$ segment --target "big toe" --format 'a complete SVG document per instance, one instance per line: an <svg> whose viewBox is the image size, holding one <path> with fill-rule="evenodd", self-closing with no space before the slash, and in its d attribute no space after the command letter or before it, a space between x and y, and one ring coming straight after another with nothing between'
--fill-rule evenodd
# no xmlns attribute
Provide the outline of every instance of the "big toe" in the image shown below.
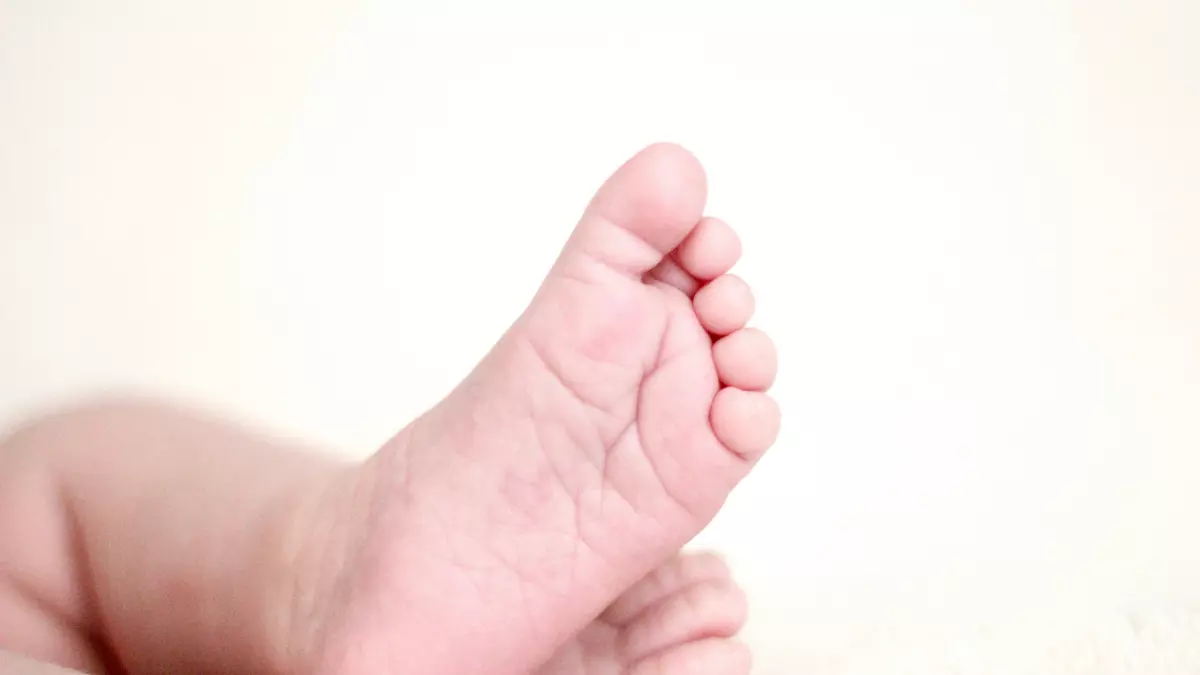
<svg viewBox="0 0 1200 675"><path fill-rule="evenodd" d="M577 264L580 258L596 262L614 270L639 278L654 268L689 235L701 220L707 193L707 182L703 168L692 154L678 145L664 143L653 145L641 151L618 169L597 192L572 236L564 255L568 264Z"/></svg>

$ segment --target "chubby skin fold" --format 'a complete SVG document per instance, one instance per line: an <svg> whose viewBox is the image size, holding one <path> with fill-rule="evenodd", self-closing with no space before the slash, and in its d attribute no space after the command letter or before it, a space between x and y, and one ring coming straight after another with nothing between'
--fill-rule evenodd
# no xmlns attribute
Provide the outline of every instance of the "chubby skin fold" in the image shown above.
<svg viewBox="0 0 1200 675"><path fill-rule="evenodd" d="M719 558L678 552L703 527L778 434L780 412L766 392L777 370L774 347L765 333L745 327L753 312L753 294L743 280L727 274L742 252L731 226L703 215L706 181L696 158L675 145L655 145L629 160L597 192L531 304L461 385L362 464L344 463L219 422L153 403L130 401L91 404L43 418L11 435L0 458L0 648L89 673L282 673L344 675L411 672L564 675L749 673L749 654L734 638L745 619L745 599Z"/></svg>

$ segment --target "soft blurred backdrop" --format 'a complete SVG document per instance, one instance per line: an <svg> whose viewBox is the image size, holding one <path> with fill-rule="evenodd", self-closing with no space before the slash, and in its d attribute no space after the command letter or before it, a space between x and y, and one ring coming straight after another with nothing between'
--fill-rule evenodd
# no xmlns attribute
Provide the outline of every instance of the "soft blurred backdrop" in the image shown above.
<svg viewBox="0 0 1200 675"><path fill-rule="evenodd" d="M649 141L674 140L694 150L710 169L711 212L740 227L748 253L737 271L757 286L760 324L780 342L785 429L777 447L697 544L725 551L750 592L759 673L1194 673L1200 671L1200 112L1200 7L1195 1L814 1L763 4L645 3L484 5L333 0L156 1L0 0L0 429L44 408L103 391L134 391L170 397L363 456L451 388L527 301L594 188L620 162Z"/></svg>

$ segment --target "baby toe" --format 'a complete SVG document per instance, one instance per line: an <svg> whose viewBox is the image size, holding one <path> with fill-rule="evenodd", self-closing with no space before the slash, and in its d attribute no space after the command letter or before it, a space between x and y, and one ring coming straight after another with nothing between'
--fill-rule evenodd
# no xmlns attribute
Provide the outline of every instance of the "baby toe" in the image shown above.
<svg viewBox="0 0 1200 675"><path fill-rule="evenodd" d="M716 218L704 217L676 250L676 257L683 268L694 277L704 280L713 279L728 271L736 264L742 253L741 242L734 230L726 223Z"/></svg>
<svg viewBox="0 0 1200 675"><path fill-rule="evenodd" d="M709 333L720 336L727 335L743 328L749 321L754 312L755 302L753 294L748 284L740 278L733 275L725 275L715 279L696 293L694 299L694 310L700 323Z"/></svg>
<svg viewBox="0 0 1200 675"><path fill-rule="evenodd" d="M713 357L719 379L726 385L749 391L759 391L768 389L775 380L777 369L777 353L773 341L762 331L751 328L745 328L728 335L715 343L713 349Z"/></svg>
<svg viewBox="0 0 1200 675"><path fill-rule="evenodd" d="M728 449L738 455L752 459L763 453L775 442L780 430L781 413L777 403L766 393L745 391L727 386L718 393L713 402L710 421L715 435Z"/></svg>

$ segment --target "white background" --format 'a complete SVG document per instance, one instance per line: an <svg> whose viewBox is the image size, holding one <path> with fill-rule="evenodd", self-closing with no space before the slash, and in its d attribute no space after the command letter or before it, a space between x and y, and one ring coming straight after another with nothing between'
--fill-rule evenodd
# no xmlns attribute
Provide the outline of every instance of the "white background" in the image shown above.
<svg viewBox="0 0 1200 675"><path fill-rule="evenodd" d="M784 431L777 447L699 543L727 552L753 600L749 632L761 673L956 672L1179 672L1200 646L1200 354L1200 6L1193 2L798 2L722 15L709 4L641 5L573 15L562 3L491 10L403 3L262 0L197 3L0 0L0 428L44 407L99 391L143 391L185 400L362 456L435 401L471 367L528 299L596 185L626 157L653 140L675 140L694 150L710 170L711 211L741 229L747 255L737 271L757 287L760 325L780 343Z"/></svg>

